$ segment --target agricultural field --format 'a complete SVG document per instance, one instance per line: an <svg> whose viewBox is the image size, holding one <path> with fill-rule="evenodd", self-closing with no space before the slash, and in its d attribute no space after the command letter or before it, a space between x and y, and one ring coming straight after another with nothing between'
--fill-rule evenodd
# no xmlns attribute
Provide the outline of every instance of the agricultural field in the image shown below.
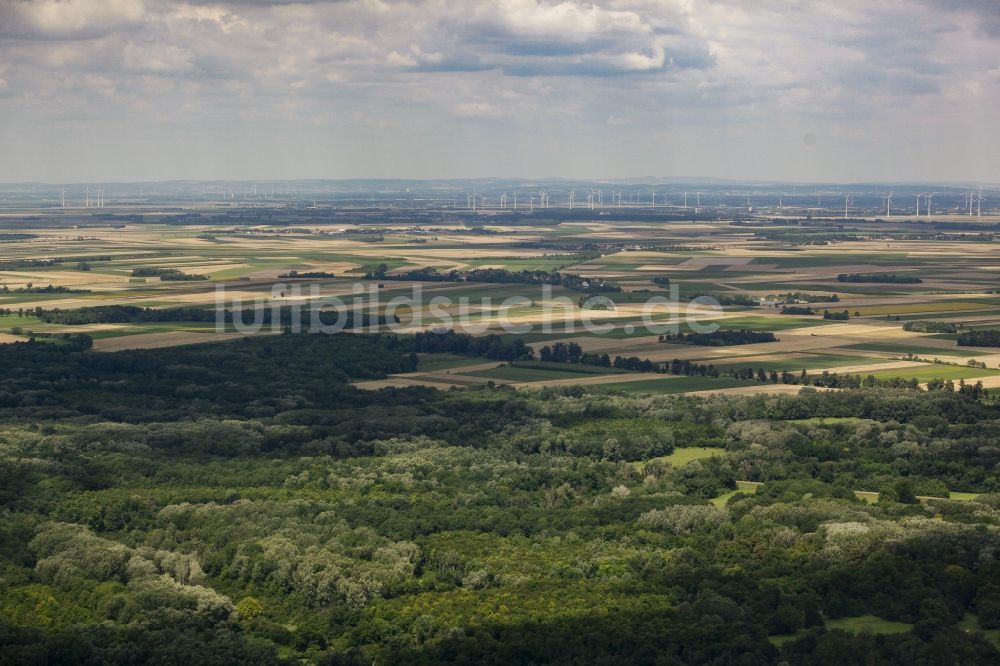
<svg viewBox="0 0 1000 666"><path fill-rule="evenodd" d="M151 211L122 222L83 219L57 214L3 219L4 231L25 236L4 244L0 267L0 331L5 341L53 339L68 333L87 333L99 352L197 342L216 336L280 333L290 322L268 320L255 328L218 312L255 306L274 311L297 308L308 323L317 309L329 313L340 307L372 319L364 329L408 335L431 329L449 328L477 336L520 338L537 352L558 342L579 344L584 352L668 364L674 359L714 367L728 376L644 378L614 382L594 367L486 366L481 358L424 358L415 374L371 382L370 387L422 384L444 388L491 381L520 388L573 384L601 386L602 390L659 393L744 390L747 379L729 376L738 369L784 373L847 373L880 378L977 380L995 375L1000 365L998 350L957 347L942 334L904 331L907 320L944 321L971 328L1000 327L1000 296L994 295L1000 262L987 241L906 240L906 222L876 230L859 220L818 245L799 245L805 226L734 226L724 221L630 222L532 219L499 225L473 215L415 225L353 220L343 214L332 224L297 211L277 209L264 219L229 210L206 225L209 210L178 215ZM692 333L707 328L775 333L777 343L712 348L657 343L662 332ZM113 305L162 311L125 320L70 321L46 313L57 310L93 312ZM518 276L507 282L489 282L498 272L574 275L580 283L528 284ZM885 284L839 281L839 274L917 275L921 282ZM794 300L807 293L813 314L784 314L781 299ZM954 360L958 365L898 365L903 358ZM825 311L849 313L849 322L824 319ZM718 297L722 306L706 304L695 296ZM978 270L955 270L955 265L968 266L972 256ZM608 305L582 306L587 299ZM987 367L965 367L967 359ZM609 369L636 374L628 366Z"/></svg>

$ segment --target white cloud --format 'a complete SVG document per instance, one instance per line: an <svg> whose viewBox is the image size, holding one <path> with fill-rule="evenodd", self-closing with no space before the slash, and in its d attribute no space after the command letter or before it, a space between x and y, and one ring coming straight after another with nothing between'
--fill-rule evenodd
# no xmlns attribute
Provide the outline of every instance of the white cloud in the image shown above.
<svg viewBox="0 0 1000 666"><path fill-rule="evenodd" d="M454 106L454 111L456 115L464 117L479 118L497 118L504 115L501 108L491 103L479 101L481 102L463 102L459 103Z"/></svg>
<svg viewBox="0 0 1000 666"><path fill-rule="evenodd" d="M147 43L137 44L130 41L125 44L123 51L123 61L126 68L134 71L158 73L162 74L186 72L192 69L194 55L190 50L169 44L155 43Z"/></svg>
<svg viewBox="0 0 1000 666"><path fill-rule="evenodd" d="M329 2L253 2L145 0L0 0L0 126L19 123L19 132L42 134L50 127L87 125L97 134L131 126L142 136L178 137L205 151L225 127L237 125L253 130L240 134L266 154L274 149L272 128L299 134L310 151L334 136L347 145L377 126L386 149L406 143L439 160L438 173L452 173L463 165L440 147L462 141L481 141L487 155L500 155L515 140L528 168L562 159L568 171L585 162L574 150L607 151L608 159L584 158L618 173L655 173L662 163L637 151L618 153L618 146L636 146L633 136L671 130L665 144L681 136L745 147L747 157L700 149L690 167L704 173L739 168L759 168L782 174L788 156L774 153L783 131L800 138L807 128L823 139L816 149L849 150L836 136L863 136L871 139L853 147L850 163L865 162L865 150L884 156L912 144L892 143L885 128L915 124L928 128L925 153L905 158L918 168L947 170L941 156L1000 105L1000 33L978 0L909 0L893 3L762 0L501 0L495 3L460 0L368 0ZM957 168L997 163L993 127L978 127L980 142ZM361 169L373 158L359 147L342 162ZM837 168L837 157L816 166L816 177ZM316 148L316 165L340 165L327 156ZM566 150L551 150L555 141L565 141ZM74 150L69 140L59 150Z"/></svg>
<svg viewBox="0 0 1000 666"><path fill-rule="evenodd" d="M123 27L135 25L143 19L145 12L142 0L3 0L0 4L0 34L32 38L65 39L84 38L107 34Z"/></svg>

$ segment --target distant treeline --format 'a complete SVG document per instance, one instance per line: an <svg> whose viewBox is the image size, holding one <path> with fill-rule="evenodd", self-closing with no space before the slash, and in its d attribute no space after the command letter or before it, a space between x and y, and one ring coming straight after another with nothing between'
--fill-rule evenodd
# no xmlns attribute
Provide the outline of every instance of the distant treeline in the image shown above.
<svg viewBox="0 0 1000 666"><path fill-rule="evenodd" d="M13 242L32 239L39 237L35 234L25 233L0 233L0 242Z"/></svg>
<svg viewBox="0 0 1000 666"><path fill-rule="evenodd" d="M546 362L558 362L579 363L584 355L581 345L574 342L567 343L557 342L550 346L543 346L539 352L541 361Z"/></svg>
<svg viewBox="0 0 1000 666"><path fill-rule="evenodd" d="M907 322L903 324L903 329L907 331L930 333L956 333L958 330L958 326L952 323L933 321L927 321L921 320Z"/></svg>
<svg viewBox="0 0 1000 666"><path fill-rule="evenodd" d="M292 270L285 274L278 275L278 278L285 279L307 279L328 278L332 278L336 277L335 274L323 271L319 271L299 272L295 270Z"/></svg>
<svg viewBox="0 0 1000 666"><path fill-rule="evenodd" d="M150 323L173 322L215 322L217 312L206 308L185 307L162 309L147 308L125 305L102 306L47 310L39 307L18 312L21 314L33 316L45 322L66 325L77 325L101 323Z"/></svg>
<svg viewBox="0 0 1000 666"><path fill-rule="evenodd" d="M570 289L595 293L621 292L621 288L598 278L585 278L578 275L540 270L532 271L528 270L516 271L494 268L480 268L467 271L456 271L440 272L431 267L416 269L400 273L388 274L388 265L381 264L375 269L364 274L364 279L441 282L472 282L540 285L545 284L563 286Z"/></svg>
<svg viewBox="0 0 1000 666"><path fill-rule="evenodd" d="M42 260L36 259L19 259L8 261L0 261L0 270L11 270L37 268L44 268L54 266L62 261L53 259L46 259Z"/></svg>
<svg viewBox="0 0 1000 666"><path fill-rule="evenodd" d="M417 332L413 337L413 350L419 353L450 353L471 356L476 356L505 361L532 360L534 356L534 349L519 339L505 340L498 335L474 336L449 330L445 332Z"/></svg>
<svg viewBox="0 0 1000 666"><path fill-rule="evenodd" d="M825 371L817 375L810 375L804 368L798 373L787 371L767 370L762 367L727 368L720 371L714 364L693 363L689 360L674 359L667 363L632 357L617 356L612 359L608 354L586 354L577 343L557 343L540 349L540 358L544 361L574 363L628 370L633 372L666 374L683 376L726 377L762 383L797 385L839 389L882 388L920 390L919 381L915 378L892 377L880 378L873 375L843 374ZM980 381L973 385L960 381L957 388L964 395L978 399L987 395ZM928 384L928 390L955 390L954 382L943 380L930 380Z"/></svg>
<svg viewBox="0 0 1000 666"><path fill-rule="evenodd" d="M709 298L713 299L723 306L754 306L758 305L758 300L754 297L744 294L699 293L691 296L691 300L699 298Z"/></svg>
<svg viewBox="0 0 1000 666"><path fill-rule="evenodd" d="M1000 347L1000 330L990 329L984 330L973 330L960 333L957 339L957 344L963 346L971 346Z"/></svg>
<svg viewBox="0 0 1000 666"><path fill-rule="evenodd" d="M133 277L158 277L163 281L194 281L207 280L208 276L195 274L187 274L177 269L173 268L143 267L137 267L130 272Z"/></svg>
<svg viewBox="0 0 1000 666"><path fill-rule="evenodd" d="M21 259L5 261L0 261L0 270L11 270L41 268L48 268L67 263L94 262L139 258L149 258L150 254L146 253L144 254L130 255L99 255L68 257L58 257L46 259Z"/></svg>
<svg viewBox="0 0 1000 666"><path fill-rule="evenodd" d="M823 314L823 318L827 320L850 320L850 313L846 310L839 312L832 311L828 310L824 310Z"/></svg>
<svg viewBox="0 0 1000 666"><path fill-rule="evenodd" d="M681 333L660 335L659 342L686 344L704 346L727 346L773 342L778 340L772 332L762 332L743 329L739 330L721 330L708 333Z"/></svg>
<svg viewBox="0 0 1000 666"><path fill-rule="evenodd" d="M765 299L776 301L780 304L810 303L825 302L839 302L839 296L835 294L826 295L822 294L817 294L795 291L797 292L791 292L775 294L769 294Z"/></svg>
<svg viewBox="0 0 1000 666"><path fill-rule="evenodd" d="M904 284L914 284L923 282L919 277L907 275L899 275L891 273L854 273L850 274L840 274L836 277L839 282L858 283L881 283Z"/></svg>
<svg viewBox="0 0 1000 666"><path fill-rule="evenodd" d="M258 323L268 327L277 321L284 327L295 323L295 313L291 307L238 310L225 310L221 312L208 308L186 307L159 309L122 305L110 305L67 309L20 309L15 312L21 316L33 316L45 322L67 325L77 325L101 323L155 323L178 322L207 323L216 322L219 315L227 325L236 322L247 325ZM354 313L350 311L340 312L319 310L320 323L324 326L335 325L342 317L346 317L345 329L355 328ZM390 323L384 315L363 314L358 325L365 327ZM301 310L297 313L303 328L309 327L313 310ZM394 315L392 323L399 323ZM6 310L11 315L16 311Z"/></svg>
<svg viewBox="0 0 1000 666"><path fill-rule="evenodd" d="M0 288L0 292L7 293L38 293L42 294L55 293L90 293L90 290L84 289L75 289L63 286L57 286L49 285L42 287L32 286L30 283L25 287L11 289L8 285L4 285Z"/></svg>
<svg viewBox="0 0 1000 666"><path fill-rule="evenodd" d="M815 312L812 307L806 306L786 306L781 309L781 314L798 315L813 315Z"/></svg>

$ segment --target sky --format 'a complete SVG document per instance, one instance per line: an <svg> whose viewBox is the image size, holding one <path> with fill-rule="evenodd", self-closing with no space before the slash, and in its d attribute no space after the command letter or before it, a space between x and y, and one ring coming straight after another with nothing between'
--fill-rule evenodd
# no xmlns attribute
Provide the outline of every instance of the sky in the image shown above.
<svg viewBox="0 0 1000 666"><path fill-rule="evenodd" d="M535 0L340 0L331 2L114 0L0 0L0 181L86 182L191 179L562 177L570 178L703 177L772 181L996 183L1000 178L1000 0L602 0L591 2Z"/></svg>

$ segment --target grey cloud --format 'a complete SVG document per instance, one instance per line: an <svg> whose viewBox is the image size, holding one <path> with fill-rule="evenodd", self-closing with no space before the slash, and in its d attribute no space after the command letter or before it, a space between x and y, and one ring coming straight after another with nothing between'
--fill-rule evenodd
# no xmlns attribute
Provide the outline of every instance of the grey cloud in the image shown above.
<svg viewBox="0 0 1000 666"><path fill-rule="evenodd" d="M919 117L943 149L962 140L957 124L974 125L1000 104L1000 55L996 3L973 0L909 0L893 3L763 0L752 3L735 0L550 0L338 2L119 0L0 0L0 129L19 128L0 133L0 152L15 150L17 136L42 143L72 125L73 133L55 148L71 164L93 154L74 147L82 134L116 136L122 127L133 127L136 135L203 153L217 152L220 163L242 168L238 160L225 161L232 146L220 137L237 136L266 161L279 144L274 129L307 152L331 145L329 156L302 154L303 164L334 170L345 164L363 171L374 159L363 147L376 145L382 155L403 144L427 156L429 167L446 174L465 168L459 148L442 154L431 137L453 137L458 122L463 131L483 133L482 154L503 154L499 128L525 142L524 164L579 163L571 148L563 158L540 153L540 138L558 136L570 143L595 128L616 147L620 137L667 130L720 143L730 140L767 154L779 127L805 125L832 146L839 131L883 138L885 129ZM608 170L655 172L657 163L608 146ZM779 173L782 163L761 158L761 166ZM181 177L189 164L165 161Z"/></svg>
<svg viewBox="0 0 1000 666"><path fill-rule="evenodd" d="M0 0L0 37L11 37L23 39L59 40L72 39L90 39L107 35L126 27L140 25L145 15L145 8L142 0Z"/></svg>

